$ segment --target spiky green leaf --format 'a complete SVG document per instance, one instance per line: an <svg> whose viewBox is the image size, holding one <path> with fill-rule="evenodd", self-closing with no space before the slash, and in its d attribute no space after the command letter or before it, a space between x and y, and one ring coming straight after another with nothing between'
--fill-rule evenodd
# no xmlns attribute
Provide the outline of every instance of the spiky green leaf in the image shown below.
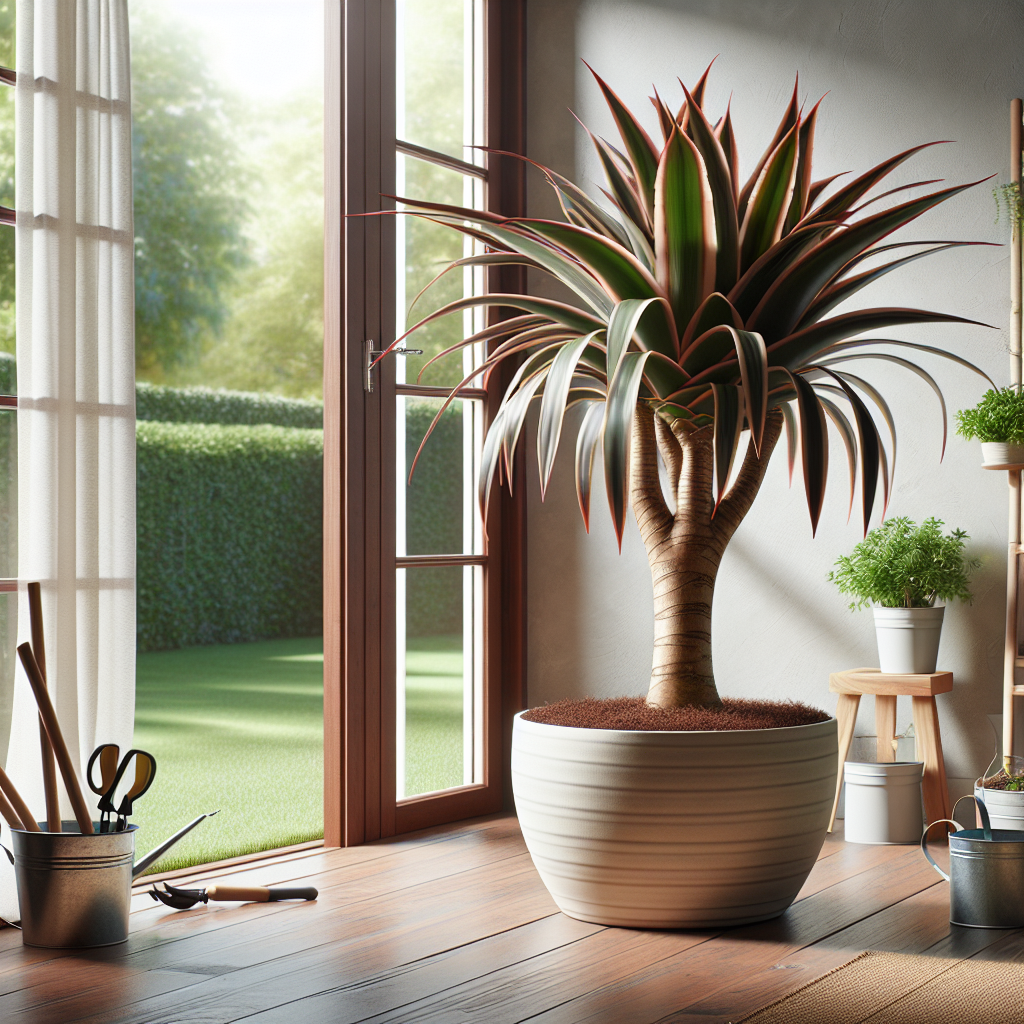
<svg viewBox="0 0 1024 1024"><path fill-rule="evenodd" d="M685 359L689 348L694 342L712 328L725 325L743 329L743 321L738 312L723 294L714 291L704 301L694 314L687 325L680 342L681 356Z"/></svg>
<svg viewBox="0 0 1024 1024"><path fill-rule="evenodd" d="M914 309L888 308L876 308L849 313L818 322L768 346L769 360L772 365L779 365L794 369L807 364L811 359L828 350L831 345L857 334L887 326L921 323L961 323L984 326L979 322L949 315Z"/></svg>
<svg viewBox="0 0 1024 1024"><path fill-rule="evenodd" d="M605 402L595 402L587 410L583 418L577 437L575 465L575 478L578 501L585 527L588 533L594 456L598 445L601 441L604 422Z"/></svg>
<svg viewBox="0 0 1024 1024"><path fill-rule="evenodd" d="M559 444L569 391L581 357L598 332L594 332L567 344L559 349L548 372L541 404L537 432L537 446L542 500L549 482Z"/></svg>
<svg viewBox="0 0 1024 1024"><path fill-rule="evenodd" d="M971 184L947 188L863 219L843 230L826 237L781 275L769 289L747 322L747 328L761 332L767 340L775 340L792 332L820 291L849 260L891 232L905 225L936 205L968 188Z"/></svg>
<svg viewBox="0 0 1024 1024"><path fill-rule="evenodd" d="M620 547L625 523L630 483L629 462L633 416L637 403L644 367L649 354L630 352L624 356L617 375L610 384L605 409L603 437L603 449L606 487L613 524Z"/></svg>
<svg viewBox="0 0 1024 1024"><path fill-rule="evenodd" d="M714 400L714 439L713 443L714 465L714 488L716 510L724 495L735 458L744 418L744 401L741 389L733 385L712 384L712 389Z"/></svg>
<svg viewBox="0 0 1024 1024"><path fill-rule="evenodd" d="M715 275L715 289L724 294L734 286L739 276L739 231L731 173L727 157L720 142L704 115L699 103L683 86L691 111L688 134L702 158L712 199L716 238Z"/></svg>
<svg viewBox="0 0 1024 1024"><path fill-rule="evenodd" d="M795 124L780 143L765 165L750 197L740 229L740 268L743 273L761 256L780 240L794 192L796 180L798 148L798 129Z"/></svg>
<svg viewBox="0 0 1024 1024"><path fill-rule="evenodd" d="M713 291L716 272L716 241L714 207L704 162L695 146L685 134L676 130L665 147L657 174L654 215L656 265L658 282L671 305L676 324L685 325L707 295Z"/></svg>
<svg viewBox="0 0 1024 1024"><path fill-rule="evenodd" d="M611 111L627 153L637 182L649 213L653 214L654 204L654 188L658 165L658 151L647 133L617 95L591 67L587 65L598 84Z"/></svg>

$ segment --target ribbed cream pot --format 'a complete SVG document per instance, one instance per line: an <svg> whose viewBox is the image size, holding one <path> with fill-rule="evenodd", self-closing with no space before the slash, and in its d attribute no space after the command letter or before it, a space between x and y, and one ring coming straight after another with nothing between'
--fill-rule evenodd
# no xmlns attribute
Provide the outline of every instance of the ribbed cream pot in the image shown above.
<svg viewBox="0 0 1024 1024"><path fill-rule="evenodd" d="M774 918L788 909L807 877L823 844L835 791L838 749L836 721L767 730L673 732L585 729L530 722L518 714L513 725L512 782L519 822L534 864L560 910L572 918L608 925L655 928L696 928L738 925Z"/></svg>

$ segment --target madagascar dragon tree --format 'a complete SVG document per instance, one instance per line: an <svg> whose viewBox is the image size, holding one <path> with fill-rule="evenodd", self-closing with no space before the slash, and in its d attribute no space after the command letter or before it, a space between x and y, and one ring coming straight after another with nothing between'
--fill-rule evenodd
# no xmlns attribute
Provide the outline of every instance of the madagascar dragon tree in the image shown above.
<svg viewBox="0 0 1024 1024"><path fill-rule="evenodd" d="M663 140L658 146L614 92L595 74L620 136L619 148L590 133L608 185L600 202L554 171L538 165L557 194L565 221L506 217L402 198L407 210L484 242L487 250L450 266L520 263L549 274L573 293L574 304L531 295L492 293L451 302L414 326L476 305L512 307L522 314L489 326L452 349L486 341L489 353L476 374L489 374L503 360L521 360L485 439L478 488L485 510L495 472L507 473L531 403L539 401L538 458L542 492L550 477L566 414L575 405L585 406L576 444L576 486L584 522L588 522L594 453L601 446L609 507L619 542L631 504L648 554L654 587L655 645L648 703L663 707L720 704L712 669L711 614L715 579L727 544L752 505L785 424L791 476L798 446L813 533L821 511L828 469L827 419L833 423L848 453L852 511L858 470L865 532L880 483L887 504L897 446L893 419L883 396L868 381L838 366L865 359L887 360L925 379L946 411L939 387L927 371L889 349L909 349L946 357L981 373L967 361L931 345L862 335L906 324L976 323L959 317L910 308L873 308L828 315L863 287L911 261L968 242L882 242L888 235L969 186L963 184L898 202L892 196L934 182L918 182L865 198L885 177L925 146L902 151L824 197L837 176L815 181L811 171L817 104L804 115L795 91L770 145L745 184L740 182L736 141L729 109L713 127L702 109L707 71L675 114L657 94L652 98ZM665 500L659 479L659 450L674 490L674 511ZM864 260L908 246L914 251L865 269ZM891 437L888 457L869 405L878 411ZM750 435L738 472L732 474L741 434Z"/></svg>

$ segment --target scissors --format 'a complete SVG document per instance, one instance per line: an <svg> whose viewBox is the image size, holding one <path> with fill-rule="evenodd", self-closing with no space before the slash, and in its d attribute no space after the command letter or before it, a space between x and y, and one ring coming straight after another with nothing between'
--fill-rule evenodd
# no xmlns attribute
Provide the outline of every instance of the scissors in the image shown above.
<svg viewBox="0 0 1024 1024"><path fill-rule="evenodd" d="M133 801L143 795L149 788L155 776L156 768L155 758L148 752L133 748L119 761L120 751L118 745L109 743L98 746L91 755L87 768L87 780L92 791L100 796L98 807L101 813L100 832L121 831L127 829L127 819L132 813ZM115 810L113 801L115 793L133 759L135 763L135 779ZM100 782L98 786L94 778L94 766L99 760ZM115 815L115 828L110 828L110 815Z"/></svg>

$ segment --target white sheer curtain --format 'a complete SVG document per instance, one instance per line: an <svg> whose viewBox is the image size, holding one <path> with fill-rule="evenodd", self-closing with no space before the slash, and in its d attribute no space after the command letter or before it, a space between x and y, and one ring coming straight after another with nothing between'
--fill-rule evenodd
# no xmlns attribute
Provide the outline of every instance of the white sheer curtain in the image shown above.
<svg viewBox="0 0 1024 1024"><path fill-rule="evenodd" d="M30 639L25 582L42 581L48 680L66 741L82 769L96 744L112 741L129 748L133 731L135 675L135 454L130 59L126 0L17 0L16 171L16 234L19 479L19 641ZM8 771L39 818L45 817L34 701L19 665L16 682ZM62 794L63 817L70 817L66 796Z"/></svg>

